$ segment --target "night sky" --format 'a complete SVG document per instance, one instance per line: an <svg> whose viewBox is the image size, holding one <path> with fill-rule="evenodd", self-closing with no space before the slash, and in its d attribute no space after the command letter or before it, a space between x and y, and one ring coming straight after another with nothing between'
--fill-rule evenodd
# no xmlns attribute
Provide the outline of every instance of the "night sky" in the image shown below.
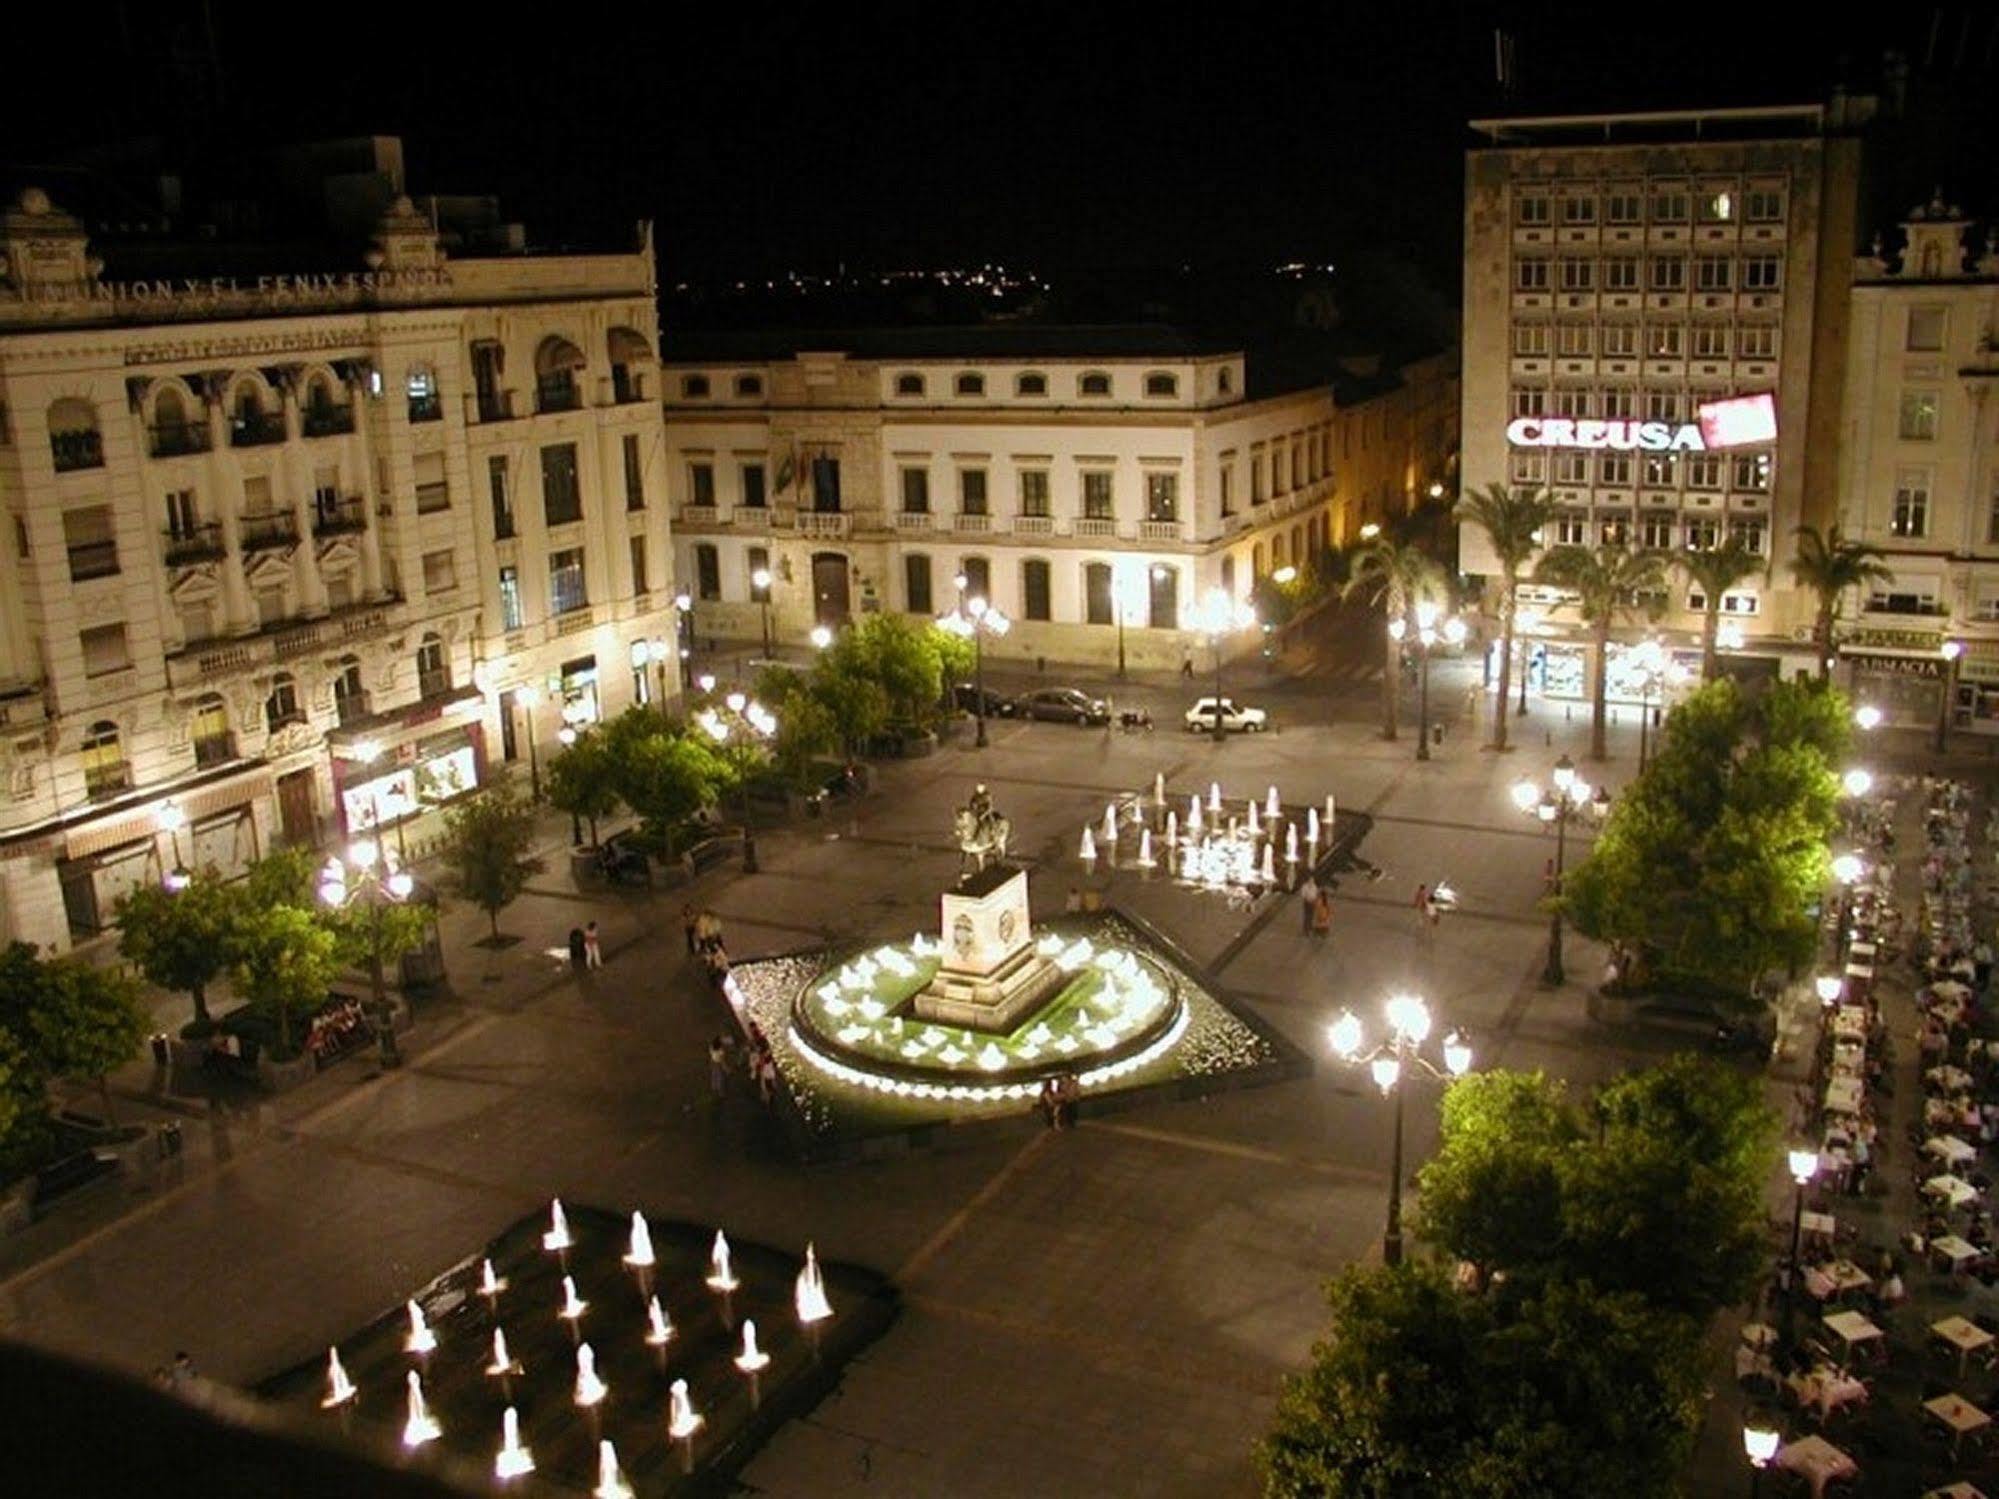
<svg viewBox="0 0 1999 1499"><path fill-rule="evenodd" d="M1818 100L1839 75L1873 87L1883 46L1898 43L1932 76L1995 83L1991 8L1906 6L1869 22L1801 25L1790 6L1741 5L1698 12L1549 4L1090 5L518 6L211 6L220 82L200 63L200 4L111 5L90 39L53 31L40 47L11 20L17 65L4 98L4 156L15 160L160 130L223 157L281 141L360 132L402 133L414 191L498 192L541 243L617 233L641 214L655 217L667 278L752 274L780 267L891 267L995 260L1046 268L1329 260L1355 244L1381 245L1447 274L1457 255L1464 120L1476 114ZM1513 35L1514 94L1502 100L1494 78L1494 26Z"/></svg>

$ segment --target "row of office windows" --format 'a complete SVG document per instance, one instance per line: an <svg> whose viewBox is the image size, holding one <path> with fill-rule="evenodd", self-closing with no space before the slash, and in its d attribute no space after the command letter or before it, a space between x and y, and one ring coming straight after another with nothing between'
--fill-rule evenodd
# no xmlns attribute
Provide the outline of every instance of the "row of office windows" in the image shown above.
<svg viewBox="0 0 1999 1499"><path fill-rule="evenodd" d="M1628 514L1597 515L1595 519L1581 512L1561 511L1553 517L1550 544L1561 546L1622 546L1661 551L1678 549L1712 550L1726 539L1755 555L1763 555L1767 544L1768 522L1764 516L1732 517L1725 522L1714 517L1681 517L1671 513L1644 513L1635 520Z"/></svg>
<svg viewBox="0 0 1999 1499"><path fill-rule="evenodd" d="M1514 260L1513 286L1517 292L1588 291L1677 293L1691 289L1704 292L1771 292L1782 286L1782 257L1775 253L1753 253L1740 256L1700 255L1609 256L1600 261L1586 257L1522 256Z"/></svg>
<svg viewBox="0 0 1999 1499"><path fill-rule="evenodd" d="M1736 323L1695 319L1692 323L1654 320L1595 323L1582 321L1524 322L1513 324L1512 347L1515 358L1604 356L1602 357L1713 358L1773 359L1776 355L1780 328L1774 323Z"/></svg>
<svg viewBox="0 0 1999 1499"><path fill-rule="evenodd" d="M1719 492L1726 486L1738 493L1764 493L1770 489L1772 469L1770 454L1761 451L1734 453L1568 452L1516 449L1510 454L1509 469L1514 483L1571 487L1631 487L1636 483L1648 488Z"/></svg>
<svg viewBox="0 0 1999 1499"><path fill-rule="evenodd" d="M1612 225L1635 226L1643 224L1680 225L1692 222L1714 225L1736 222L1775 224L1785 217L1784 187L1765 183L1740 192L1735 185L1710 183L1696 187L1678 182L1647 185L1638 183L1613 184L1599 192L1594 185L1568 187L1559 192L1515 191L1514 222L1523 227Z"/></svg>

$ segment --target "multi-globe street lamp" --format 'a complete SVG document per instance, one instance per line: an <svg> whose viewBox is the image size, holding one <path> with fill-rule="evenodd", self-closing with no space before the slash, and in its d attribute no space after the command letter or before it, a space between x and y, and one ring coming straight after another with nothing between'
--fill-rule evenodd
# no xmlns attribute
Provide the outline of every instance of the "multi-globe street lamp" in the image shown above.
<svg viewBox="0 0 1999 1499"><path fill-rule="evenodd" d="M989 634L997 637L1004 636L1011 627L1011 621L1004 613L978 595L963 601L961 608L939 618L939 626L948 632L973 642L975 650L976 746L982 748L988 745L986 698L983 675L983 639Z"/></svg>
<svg viewBox="0 0 1999 1499"><path fill-rule="evenodd" d="M1759 1422L1752 1421L1745 1424L1742 1434L1745 1453L1751 1465L1752 1476L1751 1491L1752 1497L1760 1493L1761 1475L1774 1459L1781 1444L1780 1431Z"/></svg>
<svg viewBox="0 0 1999 1499"><path fill-rule="evenodd" d="M1428 711L1429 662L1433 647L1441 642L1455 646L1462 643L1467 634L1464 622L1454 615L1447 615L1434 601L1424 600L1416 604L1416 642L1419 658L1419 733L1415 757L1420 760L1431 759ZM1401 644L1406 634L1406 620L1399 618L1390 621L1387 627L1390 638Z"/></svg>
<svg viewBox="0 0 1999 1499"><path fill-rule="evenodd" d="M1944 641L1940 647L1942 688L1939 710L1935 731L1934 750L1940 755L1946 752L1947 748L1951 714L1956 691L1957 665L1963 651L1962 643L1954 639Z"/></svg>
<svg viewBox="0 0 1999 1499"><path fill-rule="evenodd" d="M681 591L675 595L674 604L676 616L676 644L680 666L680 678L683 691L690 685L692 648L692 598L687 592Z"/></svg>
<svg viewBox="0 0 1999 1499"><path fill-rule="evenodd" d="M761 614L763 654L766 659L770 658L773 648L773 638L771 612L772 602L772 575L767 567L759 567L751 573L753 596L761 605Z"/></svg>
<svg viewBox="0 0 1999 1499"><path fill-rule="evenodd" d="M720 710L712 703L694 714L694 722L718 745L725 745L737 737L750 744L765 742L774 736L779 724L774 714L741 691L732 691L724 697ZM754 873L759 871L752 821L748 778L738 777L742 803L743 872Z"/></svg>
<svg viewBox="0 0 1999 1499"><path fill-rule="evenodd" d="M1213 736L1218 743L1226 737L1226 720L1223 687L1224 644L1228 633L1254 628L1258 618L1253 608L1218 586L1209 589L1198 607L1189 612L1188 622L1207 637L1214 653L1214 709Z"/></svg>
<svg viewBox="0 0 1999 1499"><path fill-rule="evenodd" d="M1878 727L1883 722L1883 712L1878 706L1871 704L1862 704L1854 710L1854 721L1864 731L1870 731Z"/></svg>
<svg viewBox="0 0 1999 1499"><path fill-rule="evenodd" d="M1442 1042L1444 1065L1441 1069L1422 1056L1419 1049L1432 1030L1432 1018L1427 1004L1415 994L1396 994L1385 1002L1384 1013L1388 1026L1388 1036L1372 1047L1367 1047L1362 1022L1348 1010L1328 1027L1328 1040L1337 1058L1350 1065L1366 1065L1375 1084L1394 1101L1390 1196L1383 1242L1383 1262L1393 1266L1402 1260L1401 1198L1404 1124L1401 1082L1412 1067L1441 1082L1464 1076L1471 1069L1473 1058L1470 1044L1454 1030Z"/></svg>
<svg viewBox="0 0 1999 1499"><path fill-rule="evenodd" d="M373 837L357 840L350 848L345 862L338 856L331 856L321 871L318 896L329 909L343 910L358 902L368 907L369 917L367 925L372 1017L376 1026L381 1066L386 1070L400 1065L401 1060L387 998L382 955L382 917L388 906L406 903L415 886L408 872L391 866L386 847Z"/></svg>
<svg viewBox="0 0 1999 1499"><path fill-rule="evenodd" d="M158 829L170 835L174 858L173 868L164 875L162 883L168 891L176 893L186 887L191 878L181 854L180 832L187 822L186 812L177 802L167 801L158 810L155 818Z"/></svg>
<svg viewBox="0 0 1999 1499"><path fill-rule="evenodd" d="M1553 768L1550 785L1545 789L1530 780L1521 780L1511 791L1517 808L1556 829L1557 847L1551 895L1550 935L1543 981L1552 988L1565 982L1562 954L1563 921L1559 902L1565 871L1566 830L1570 822L1586 819L1599 823L1609 810L1611 797L1605 788L1591 786L1579 776L1570 757L1564 753Z"/></svg>
<svg viewBox="0 0 1999 1499"><path fill-rule="evenodd" d="M832 645L834 638L834 633L831 628L823 624L817 624L810 630L808 638L811 644L816 650L823 651L827 649Z"/></svg>
<svg viewBox="0 0 1999 1499"><path fill-rule="evenodd" d="M565 750L573 746L578 738L578 731L571 725L565 724L558 730L558 740ZM576 810L572 809L572 847L582 848L583 840L580 816Z"/></svg>

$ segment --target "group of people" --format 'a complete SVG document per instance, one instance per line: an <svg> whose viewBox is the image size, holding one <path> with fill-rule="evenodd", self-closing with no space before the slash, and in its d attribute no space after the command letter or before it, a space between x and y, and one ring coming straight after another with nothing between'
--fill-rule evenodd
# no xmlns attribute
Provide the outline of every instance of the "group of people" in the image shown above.
<svg viewBox="0 0 1999 1499"><path fill-rule="evenodd" d="M1073 1127L1081 1091L1078 1079L1071 1073L1044 1080L1037 1101L1037 1107L1049 1129L1065 1130Z"/></svg>
<svg viewBox="0 0 1999 1499"><path fill-rule="evenodd" d="M719 989L728 977L730 964L723 940L721 920L712 910L698 910L690 904L683 906L682 916L687 952L701 963L713 985Z"/></svg>
<svg viewBox="0 0 1999 1499"><path fill-rule="evenodd" d="M777 1091L778 1071L773 1050L765 1033L754 1019L747 1021L747 1041L742 1060L746 1075L757 1091L760 1101L768 1108L774 1103ZM737 1064L737 1049L726 1033L717 1033L708 1047L709 1082L712 1101L719 1106L726 1096L729 1076Z"/></svg>
<svg viewBox="0 0 1999 1499"><path fill-rule="evenodd" d="M593 919L585 927L572 927L568 939L569 956L573 967L580 972L601 969L603 964L598 923Z"/></svg>
<svg viewBox="0 0 1999 1499"><path fill-rule="evenodd" d="M1298 889L1301 918L1301 934L1309 936L1315 940L1324 940L1330 935L1332 908L1330 889L1320 884L1313 875L1308 874Z"/></svg>

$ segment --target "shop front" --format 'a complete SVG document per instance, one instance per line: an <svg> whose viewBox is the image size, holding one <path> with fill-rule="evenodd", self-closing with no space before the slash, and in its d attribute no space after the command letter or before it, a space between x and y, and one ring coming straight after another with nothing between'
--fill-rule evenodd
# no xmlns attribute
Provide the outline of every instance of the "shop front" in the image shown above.
<svg viewBox="0 0 1999 1499"><path fill-rule="evenodd" d="M1662 647L1655 656L1638 642L1612 641L1607 650L1606 702L1634 707L1648 701L1656 706L1671 701L1682 685L1700 680L1701 651L1696 647ZM1560 701L1591 701L1592 692L1589 663L1593 648L1585 642L1530 638L1520 642L1529 693ZM1656 664L1665 667L1663 680L1649 669Z"/></svg>
<svg viewBox="0 0 1999 1499"><path fill-rule="evenodd" d="M1851 696L1856 705L1878 708L1886 725L1926 729L1938 723L1947 671L1941 653L1944 637L1940 630L1857 629L1841 642L1841 657L1848 670Z"/></svg>
<svg viewBox="0 0 1999 1499"><path fill-rule="evenodd" d="M479 720L485 702L477 689L469 689L442 703L428 702L404 715L383 715L377 720L337 731L329 740L335 800L344 836L376 829L396 829L400 843L428 849L441 829L441 809L478 788L486 773L482 726Z"/></svg>
<svg viewBox="0 0 1999 1499"><path fill-rule="evenodd" d="M1965 641L1963 653L1957 664L1955 694L1954 727L1976 734L1999 735L1999 641Z"/></svg>

